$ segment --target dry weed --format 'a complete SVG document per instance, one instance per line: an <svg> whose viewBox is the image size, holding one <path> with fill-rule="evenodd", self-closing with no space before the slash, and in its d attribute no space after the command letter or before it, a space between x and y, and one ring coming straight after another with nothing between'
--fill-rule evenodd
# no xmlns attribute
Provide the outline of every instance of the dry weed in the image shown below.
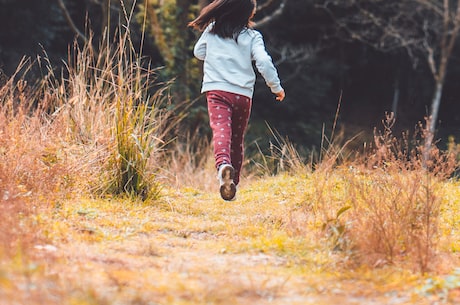
<svg viewBox="0 0 460 305"><path fill-rule="evenodd" d="M337 153L326 154L333 157L323 159L317 166L311 177L315 182L307 188L305 205L313 216L313 222L322 229L331 249L342 251L347 259L357 264L365 264L373 266L380 266L388 264L408 264L423 273L435 269L438 250L440 212L443 200L446 196L443 184L452 174L457 166L454 154L442 151L434 146L430 148L428 160L424 143L425 129L419 126L411 140L406 133L400 139L392 134L393 118L389 115L384 122L384 132L375 132L374 147L363 157L347 162L337 162Z"/></svg>
<svg viewBox="0 0 460 305"><path fill-rule="evenodd" d="M187 135L183 141L175 141L169 144L162 154L160 170L157 177L166 184L179 188L184 187L189 187L206 191L215 191L217 187L217 172L214 163L214 157L212 153L212 145L209 138L200 136L199 134Z"/></svg>

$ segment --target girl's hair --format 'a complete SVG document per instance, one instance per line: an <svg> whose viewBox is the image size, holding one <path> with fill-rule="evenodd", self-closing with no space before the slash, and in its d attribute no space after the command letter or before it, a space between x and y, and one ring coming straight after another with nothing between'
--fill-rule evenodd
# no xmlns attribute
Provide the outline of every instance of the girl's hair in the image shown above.
<svg viewBox="0 0 460 305"><path fill-rule="evenodd" d="M256 6L256 0L214 0L212 3L203 8L199 16L187 25L201 31L202 31L212 22L214 22L211 32L223 38L232 38L236 40L241 31L246 27L251 27L252 25L251 18Z"/></svg>

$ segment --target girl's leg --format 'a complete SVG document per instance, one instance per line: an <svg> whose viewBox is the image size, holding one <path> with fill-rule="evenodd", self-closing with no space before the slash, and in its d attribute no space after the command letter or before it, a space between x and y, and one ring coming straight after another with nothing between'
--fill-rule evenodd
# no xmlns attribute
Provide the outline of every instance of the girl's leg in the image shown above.
<svg viewBox="0 0 460 305"><path fill-rule="evenodd" d="M235 169L235 173L234 182L236 186L239 182L239 180L244 158L244 136L247 128L250 115L251 109L252 100L246 96L236 95L233 109L232 118L232 130L231 155L232 164Z"/></svg>
<svg viewBox="0 0 460 305"><path fill-rule="evenodd" d="M208 114L209 114L210 125L213 135L213 143L216 168L219 168L221 164L232 164L230 155L232 135L231 123L232 115L232 108L231 104L220 91L211 91L207 93Z"/></svg>
<svg viewBox="0 0 460 305"><path fill-rule="evenodd" d="M246 131L251 110L251 106L252 102L250 98L244 96L222 91L211 91L207 93L208 109L210 124L213 134L214 153L217 170L223 164L231 164L235 170L235 174L233 180L236 186L239 182L240 174L243 162L244 154L244 135Z"/></svg>

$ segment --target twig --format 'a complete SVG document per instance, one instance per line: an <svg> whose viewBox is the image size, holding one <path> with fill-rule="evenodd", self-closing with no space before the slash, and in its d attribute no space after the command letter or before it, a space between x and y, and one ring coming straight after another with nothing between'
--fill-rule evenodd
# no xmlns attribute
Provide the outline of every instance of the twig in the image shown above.
<svg viewBox="0 0 460 305"><path fill-rule="evenodd" d="M278 8L271 14L263 18L255 23L254 27L261 27L267 24L273 20L275 18L279 16L283 13L287 0L283 0L280 4Z"/></svg>
<svg viewBox="0 0 460 305"><path fill-rule="evenodd" d="M66 19L68 23L71 28L77 35L80 38L86 43L88 43L88 39L86 37L77 27L73 21L71 16L65 5L64 1L62 0L57 0L59 6L63 12Z"/></svg>

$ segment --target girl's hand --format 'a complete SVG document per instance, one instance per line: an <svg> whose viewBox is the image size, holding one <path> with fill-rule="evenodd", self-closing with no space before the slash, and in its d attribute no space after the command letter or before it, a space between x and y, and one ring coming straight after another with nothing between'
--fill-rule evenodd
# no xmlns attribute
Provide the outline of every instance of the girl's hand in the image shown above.
<svg viewBox="0 0 460 305"><path fill-rule="evenodd" d="M275 93L276 97L276 100L281 102L282 101L283 101L285 97L285 93L284 88L283 90L279 91L281 92Z"/></svg>

